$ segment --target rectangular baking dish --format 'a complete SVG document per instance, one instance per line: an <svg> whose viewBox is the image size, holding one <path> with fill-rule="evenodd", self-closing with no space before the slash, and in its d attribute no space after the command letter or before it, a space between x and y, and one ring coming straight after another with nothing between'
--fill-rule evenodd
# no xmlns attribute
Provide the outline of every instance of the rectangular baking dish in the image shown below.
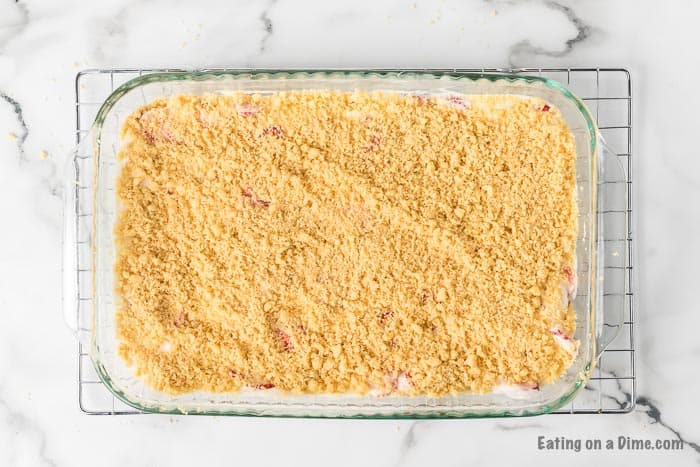
<svg viewBox="0 0 700 467"><path fill-rule="evenodd" d="M590 378L598 357L619 327L605 326L601 284L604 253L604 227L600 213L604 194L597 181L603 178L603 170L619 170L614 157L605 147L590 113L582 101L558 82L538 77L501 74L424 71L286 71L219 70L211 71L154 73L133 79L116 89L102 104L88 136L74 151L66 180L64 247L64 311L74 315L81 289L90 289L92 298L91 316L83 316L73 325L80 341L88 345L90 358L100 379L117 398L142 411L162 413L315 417L423 418L525 416L547 413L568 403ZM358 89L428 95L477 94L504 94L540 97L559 109L576 141L577 199L579 215L579 232L576 248L578 292L574 302L577 327L575 337L580 343L578 354L571 366L559 380L536 391L457 395L435 398L426 397L333 395L294 396L271 391L253 391L230 394L193 393L177 396L157 392L142 383L117 355L118 342L115 330L114 262L115 252L113 233L117 207L114 184L120 168L116 158L120 146L119 133L123 120L137 108L157 98L178 94L226 93L235 91L262 93L296 90L329 90L352 91ZM92 252L91 265L77 265L77 242L88 242ZM92 206L92 219L76 216L78 201Z"/></svg>

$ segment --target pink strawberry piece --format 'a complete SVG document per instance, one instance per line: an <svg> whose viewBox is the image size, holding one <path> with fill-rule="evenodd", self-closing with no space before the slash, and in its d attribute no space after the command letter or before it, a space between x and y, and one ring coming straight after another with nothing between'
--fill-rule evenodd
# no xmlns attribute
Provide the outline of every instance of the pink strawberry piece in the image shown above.
<svg viewBox="0 0 700 467"><path fill-rule="evenodd" d="M291 352L294 348L291 337L289 334L282 330L277 329L277 336L280 343L285 352Z"/></svg>
<svg viewBox="0 0 700 467"><path fill-rule="evenodd" d="M385 377L384 376L384 381L390 385L392 389L385 395L389 395L392 392L396 391L398 387L398 377L396 373L392 371L387 371L387 373Z"/></svg>
<svg viewBox="0 0 700 467"><path fill-rule="evenodd" d="M576 280L576 276L574 271L571 267L567 266L562 269L562 272L565 277L564 291L569 302L573 301L575 299L577 288Z"/></svg>
<svg viewBox="0 0 700 467"><path fill-rule="evenodd" d="M263 383L255 385L254 388L257 389L265 389L265 390L274 388L276 386L272 383L266 382L268 383Z"/></svg>
<svg viewBox="0 0 700 467"><path fill-rule="evenodd" d="M162 127L161 131L164 140L168 142L179 142L177 138L168 130Z"/></svg>
<svg viewBox="0 0 700 467"><path fill-rule="evenodd" d="M428 303L431 296L430 291L427 289L423 289L421 297L421 303L422 305L426 305Z"/></svg>
<svg viewBox="0 0 700 467"><path fill-rule="evenodd" d="M421 105L425 105L429 103L430 101L430 99L428 97L420 95L415 95L414 97L418 102Z"/></svg>
<svg viewBox="0 0 700 467"><path fill-rule="evenodd" d="M365 152L370 152L375 150L379 145L381 141L380 137L378 136L373 136L370 141L370 144L366 147L365 148Z"/></svg>
<svg viewBox="0 0 700 467"><path fill-rule="evenodd" d="M558 326L554 328L551 331L553 335L562 339L566 341L570 341L570 337L564 333L563 329Z"/></svg>
<svg viewBox="0 0 700 467"><path fill-rule="evenodd" d="M245 198L249 198L251 206L256 207L269 207L272 201L261 199L256 197L252 188L248 187L242 190L242 194Z"/></svg>
<svg viewBox="0 0 700 467"><path fill-rule="evenodd" d="M572 357L576 355L578 346L576 342L568 335L563 331L561 327L558 326L550 330L554 338L562 348L566 350Z"/></svg>
<svg viewBox="0 0 700 467"><path fill-rule="evenodd" d="M180 312L177 318L174 323L176 327L180 327L184 325L185 323L186 318L186 314L184 312Z"/></svg>
<svg viewBox="0 0 700 467"><path fill-rule="evenodd" d="M385 381L389 383L392 389L387 395L393 392L400 391L405 391L409 389L413 384L410 372L406 371L407 372L402 371L396 372L392 371L388 371L385 377Z"/></svg>
<svg viewBox="0 0 700 467"><path fill-rule="evenodd" d="M142 132L144 136L149 142L154 143L158 136L153 128L154 125L148 123L152 123L158 118L156 113L160 113L160 111L153 109L143 112L139 118L139 122L142 127Z"/></svg>
<svg viewBox="0 0 700 467"><path fill-rule="evenodd" d="M176 142L180 142L178 140L171 130L170 125L170 121L166 110L162 109L153 109L145 111L139 118L139 121L142 127L142 134L151 144L159 141Z"/></svg>
<svg viewBox="0 0 700 467"><path fill-rule="evenodd" d="M238 113L245 117L249 117L257 114L260 110L259 108L253 105L249 104L236 104L236 109Z"/></svg>
<svg viewBox="0 0 700 467"><path fill-rule="evenodd" d="M518 385L518 386L524 390L539 390L540 388L539 383L522 383Z"/></svg>
<svg viewBox="0 0 700 467"><path fill-rule="evenodd" d="M467 108L468 106L467 102L461 97L459 96L450 96L445 100L454 106L458 108L463 110Z"/></svg>
<svg viewBox="0 0 700 467"><path fill-rule="evenodd" d="M176 137L166 128L162 126L155 131L144 130L144 136L151 142L161 141L172 142L178 142Z"/></svg>
<svg viewBox="0 0 700 467"><path fill-rule="evenodd" d="M551 107L547 104L544 104L543 108L542 106L542 110L543 112L547 112L549 111Z"/></svg>
<svg viewBox="0 0 700 467"><path fill-rule="evenodd" d="M263 129L263 135L269 136L273 136L279 139L283 137L283 133L284 133L281 127L277 125L272 125L274 126L270 126Z"/></svg>
<svg viewBox="0 0 700 467"><path fill-rule="evenodd" d="M564 267L562 272L566 277L567 282L570 286L571 285L575 284L575 280L574 273L571 267L567 266L565 267Z"/></svg>
<svg viewBox="0 0 700 467"><path fill-rule="evenodd" d="M400 391L404 391L413 386L413 383L410 372L402 372L397 376L395 384L395 389Z"/></svg>
<svg viewBox="0 0 700 467"><path fill-rule="evenodd" d="M196 114L197 112L197 119L203 127L210 127L213 119L210 113L205 110L201 109L197 109Z"/></svg>
<svg viewBox="0 0 700 467"><path fill-rule="evenodd" d="M147 129L143 129L143 135L150 143L154 143L156 139L153 131Z"/></svg>

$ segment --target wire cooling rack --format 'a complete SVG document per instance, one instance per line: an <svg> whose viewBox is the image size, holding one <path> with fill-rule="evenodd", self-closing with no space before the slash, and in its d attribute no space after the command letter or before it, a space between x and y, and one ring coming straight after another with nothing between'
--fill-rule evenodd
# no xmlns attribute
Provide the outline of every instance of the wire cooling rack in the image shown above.
<svg viewBox="0 0 700 467"><path fill-rule="evenodd" d="M624 173L619 176L607 170L605 179L599 180L606 197L606 204L599 214L605 224L605 264L603 293L606 316L617 313L622 316L622 329L600 358L598 366L586 387L571 403L555 412L560 414L625 413L633 410L636 398L634 295L632 208L632 98L630 74L626 69L600 68L550 68L494 69L479 68L469 69L431 70L472 72L513 73L543 76L563 83L584 100L595 117L601 133L621 163ZM76 139L78 143L87 135L101 104L115 88L133 78L155 72L178 72L183 70L165 69L102 69L80 71L76 77ZM141 413L112 396L96 374L87 353L88 347L78 343L78 399L81 410L87 414L106 415L135 414ZM91 248L90 233L76 232L78 276L78 324L81 317L90 316L92 293L89 279L91 272ZM76 214L78 219L89 220L91 213L89 187L79 183L76 187ZM92 161L75 159L77 181L81 165Z"/></svg>

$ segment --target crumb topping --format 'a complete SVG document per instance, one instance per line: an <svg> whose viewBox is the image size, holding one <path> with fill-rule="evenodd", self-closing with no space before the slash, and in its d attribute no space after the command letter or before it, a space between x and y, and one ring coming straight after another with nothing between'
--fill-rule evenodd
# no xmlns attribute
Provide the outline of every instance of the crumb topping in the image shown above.
<svg viewBox="0 0 700 467"><path fill-rule="evenodd" d="M570 299L577 231L574 140L557 108L538 99L513 96L461 96L434 97L358 92L289 92L266 95L180 95L154 101L129 115L123 126L117 194L120 206L115 230L116 252L117 331L121 356L154 389L174 394L192 391L234 392L246 387L302 393L396 393L433 396L463 392L486 392L501 384L534 386L555 381L571 365L575 321Z"/></svg>

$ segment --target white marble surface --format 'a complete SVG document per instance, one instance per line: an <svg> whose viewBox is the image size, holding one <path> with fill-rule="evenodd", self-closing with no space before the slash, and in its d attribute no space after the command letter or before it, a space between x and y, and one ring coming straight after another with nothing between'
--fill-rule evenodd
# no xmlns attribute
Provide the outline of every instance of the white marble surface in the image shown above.
<svg viewBox="0 0 700 467"><path fill-rule="evenodd" d="M561 3L519 0L453 1L290 2L214 1L183 2L107 0L102 2L5 0L0 3L0 369L0 465L274 465L485 465L496 462L507 465L529 460L548 464L620 463L698 465L700 454L699 310L694 295L700 258L700 159L695 141L700 99L695 88L700 69L696 54L700 6L697 2L565 1ZM501 67L510 66L625 66L631 70L634 84L638 291L637 363L640 402L630 415L551 416L514 420L380 421L306 420L155 416L94 417L81 414L76 403L76 343L63 322L60 305L60 191L62 166L74 139L73 79L79 69L96 67L388 67ZM628 436L655 440L681 437L687 442L680 452L546 452L537 450L537 435L583 438Z"/></svg>

